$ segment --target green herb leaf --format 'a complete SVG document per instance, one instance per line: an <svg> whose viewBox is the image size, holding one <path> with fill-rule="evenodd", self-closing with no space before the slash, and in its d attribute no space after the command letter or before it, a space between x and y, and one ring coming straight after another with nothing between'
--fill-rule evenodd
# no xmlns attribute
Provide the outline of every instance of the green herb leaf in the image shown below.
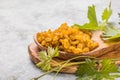
<svg viewBox="0 0 120 80"><path fill-rule="evenodd" d="M120 17L120 13L118 13L119 19ZM120 25L120 20L119 23Z"/></svg>
<svg viewBox="0 0 120 80"><path fill-rule="evenodd" d="M107 23L109 19L112 14L111 3L110 1L109 6L107 9L106 7L102 15L102 20L105 20Z"/></svg>
<svg viewBox="0 0 120 80"><path fill-rule="evenodd" d="M86 75L87 73L88 76L91 75L95 74L96 72L95 68L94 70L95 62L91 61L90 59L86 59L84 64L80 65L76 73L76 75L82 77Z"/></svg>
<svg viewBox="0 0 120 80"><path fill-rule="evenodd" d="M59 56L58 47L55 48L55 49L51 47L48 47L47 52L48 52L48 56L51 57L55 57Z"/></svg>
<svg viewBox="0 0 120 80"><path fill-rule="evenodd" d="M87 15L89 16L87 16L89 20L89 23L85 23L85 24L81 26L82 25L75 24L73 25L79 27L81 29L93 30L97 30L101 28L98 27L98 24L96 16L95 6L93 5L91 6L89 6L88 9L88 14Z"/></svg>
<svg viewBox="0 0 120 80"><path fill-rule="evenodd" d="M87 23L82 26L78 24L74 24L74 26L78 27L80 29L93 30L99 30L100 28L94 24L90 23Z"/></svg>
<svg viewBox="0 0 120 80"><path fill-rule="evenodd" d="M107 41L108 40L118 40L120 37L120 29L119 28L115 28L113 25L109 25L109 23L105 28L105 29L102 35L101 35L103 40Z"/></svg>
<svg viewBox="0 0 120 80"><path fill-rule="evenodd" d="M78 69L76 73L78 77L76 80L116 80L114 79L120 76L118 73L119 73L118 68L117 64L116 66L113 60L112 62L110 59L106 59L101 62L102 61L98 61L96 62L92 60L88 59L86 59L86 63L82 64L78 67ZM114 75L115 74L110 75L110 73L117 73ZM100 66L101 65L103 66Z"/></svg>
<svg viewBox="0 0 120 80"><path fill-rule="evenodd" d="M87 16L88 14L89 23L93 24L97 26L98 26L96 15L95 6L93 5L91 6L89 6L88 8L88 12Z"/></svg>
<svg viewBox="0 0 120 80"><path fill-rule="evenodd" d="M105 26L108 22L108 21L112 14L111 3L110 1L109 7L104 9L104 11L102 15L102 21L103 19L102 23L98 23L96 15L95 6L93 5L88 7L88 13L87 16L88 14L89 23L85 23L84 25L74 24L74 26L78 27L80 29L95 30L104 30Z"/></svg>
<svg viewBox="0 0 120 80"><path fill-rule="evenodd" d="M118 13L119 18L120 17L120 13Z"/></svg>
<svg viewBox="0 0 120 80"><path fill-rule="evenodd" d="M51 47L48 47L47 51L41 51L38 53L39 59L42 61L36 64L36 66L40 68L44 71L48 71L51 70L51 66L50 62L52 61L52 58L59 56L59 52L57 46L55 49Z"/></svg>
<svg viewBox="0 0 120 80"><path fill-rule="evenodd" d="M38 57L43 60L46 60L47 58L47 52L45 51L41 51L38 53Z"/></svg>
<svg viewBox="0 0 120 80"><path fill-rule="evenodd" d="M101 63L102 65L102 69L101 67L100 73L102 73L106 74L118 72L118 66L116 66L115 62L114 62L109 59L104 59Z"/></svg>

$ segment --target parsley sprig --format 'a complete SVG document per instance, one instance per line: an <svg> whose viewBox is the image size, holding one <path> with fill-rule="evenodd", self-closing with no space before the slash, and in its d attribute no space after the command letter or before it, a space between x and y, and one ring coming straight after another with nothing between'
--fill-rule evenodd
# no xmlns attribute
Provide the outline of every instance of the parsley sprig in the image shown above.
<svg viewBox="0 0 120 80"><path fill-rule="evenodd" d="M39 58L41 61L35 65L40 68L44 71L48 71L52 69L51 66L51 62L53 58L59 56L59 52L57 46L55 49L51 47L48 47L47 51L40 51L38 54Z"/></svg>
<svg viewBox="0 0 120 80"><path fill-rule="evenodd" d="M98 22L96 14L95 5L90 6L88 7L88 11L87 16L89 20L89 22L84 24L85 25L74 24L74 26L76 26L80 28L81 29L94 30L104 30L104 27L107 25L108 21L112 14L111 3L110 1L109 7L105 8L102 15L102 22L100 23Z"/></svg>
<svg viewBox="0 0 120 80"><path fill-rule="evenodd" d="M57 47L55 49L51 47L48 47L46 51L40 51L38 54L38 56L40 60L40 62L35 65L41 69L41 70L45 71L45 73L39 76L32 79L33 80L37 80L42 77L46 75L47 74L52 73L50 72L56 71L57 72L55 76L56 78L57 75L61 70L62 69L69 66L72 66L85 63L85 61L75 62L71 62L71 61L76 59L79 58L88 58L95 59L95 57L87 56L78 56L64 61L58 62L57 62L52 58L54 58L58 56L59 56L59 51ZM51 63L53 62L56 62L54 65L56 66L53 67Z"/></svg>
<svg viewBox="0 0 120 80"><path fill-rule="evenodd" d="M96 16L95 6L93 5L88 7L88 12L87 16L89 20L89 22L84 24L85 25L74 24L74 26L76 26L81 29L92 30L99 30L100 28L98 25L98 24Z"/></svg>
<svg viewBox="0 0 120 80"><path fill-rule="evenodd" d="M55 80L55 78L57 75L61 70L62 69L69 66L79 65L78 69L76 73L78 77L76 80L105 80L103 79L108 80L113 80L118 77L120 77L120 75L117 74L113 75L115 74L110 75L110 73L119 73L118 68L118 67L115 63L116 60L120 60L120 59L110 60L111 59L99 60L98 58L87 56L79 56L66 60L61 62L57 62L56 66L52 67L51 62L55 60L52 58L59 56L59 52L58 48L55 48L55 49L51 47L47 47L49 48L45 51L40 51L39 54L39 59L42 61L38 63L35 65L41 69L41 70L45 71L45 73L39 76L32 79L33 80L37 80L46 75L47 74L51 73L51 72L55 71L57 72L54 77L54 80ZM84 60L86 61L71 62L71 61L81 57L86 59Z"/></svg>
<svg viewBox="0 0 120 80"><path fill-rule="evenodd" d="M105 59L101 61L97 61L97 62L93 60L87 59L86 59L84 64L80 65L76 73L76 75L79 77L75 80L115 80L115 78L120 77L120 74L118 73L120 73L118 69L118 66L115 65L115 62L109 59ZM114 73L116 74L113 74Z"/></svg>

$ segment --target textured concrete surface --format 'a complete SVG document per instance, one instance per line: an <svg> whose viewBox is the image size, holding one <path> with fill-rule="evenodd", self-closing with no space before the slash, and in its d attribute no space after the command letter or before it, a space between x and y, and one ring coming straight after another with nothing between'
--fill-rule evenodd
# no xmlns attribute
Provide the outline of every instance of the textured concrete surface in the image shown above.
<svg viewBox="0 0 120 80"><path fill-rule="evenodd" d="M30 79L44 73L37 68L36 68L29 58L28 52L27 49L28 44L32 43L33 41L33 36L36 32L41 31L43 31L49 29L53 29L57 28L60 24L66 22L70 25L71 25L75 23L79 23L81 24L87 21L87 16L86 18L87 11L87 7L90 5L95 4L96 6L96 10L98 15L99 21L102 12L104 8L108 6L110 0L0 0L0 80L30 80ZM113 14L110 20L110 21L115 22L117 23L119 19L117 13L120 12L120 4L119 6L120 0L111 0L112 2ZM57 80L75 80L75 76L74 75L66 74L59 74L56 79ZM52 80L54 75L54 73L50 74L49 74L42 78L41 80Z"/></svg>

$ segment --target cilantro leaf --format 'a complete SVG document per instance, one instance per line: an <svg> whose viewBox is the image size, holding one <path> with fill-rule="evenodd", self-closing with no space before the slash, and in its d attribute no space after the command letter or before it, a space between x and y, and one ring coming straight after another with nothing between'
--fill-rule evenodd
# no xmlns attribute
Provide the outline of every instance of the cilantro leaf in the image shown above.
<svg viewBox="0 0 120 80"><path fill-rule="evenodd" d="M107 74L111 73L118 72L118 66L116 66L115 62L114 62L109 59L105 59L101 62L102 66L102 69L101 67L100 73L104 73Z"/></svg>
<svg viewBox="0 0 120 80"><path fill-rule="evenodd" d="M74 26L76 26L80 28L81 29L94 30L98 30L99 29L97 20L96 15L95 6L93 5L91 6L89 6L88 9L88 14L87 15L89 16L87 16L89 20L89 23L85 23L84 25L74 24Z"/></svg>
<svg viewBox="0 0 120 80"><path fill-rule="evenodd" d="M98 26L96 15L95 6L93 5L91 6L89 6L88 8L88 12L87 16L88 14L89 23L93 24L97 26Z"/></svg>
<svg viewBox="0 0 120 80"><path fill-rule="evenodd" d="M91 61L90 59L86 59L84 64L80 65L76 73L76 75L82 77L86 75L86 74L88 75L92 75L97 72L96 71L94 68L95 62Z"/></svg>
<svg viewBox="0 0 120 80"><path fill-rule="evenodd" d="M38 53L38 57L41 59L46 60L47 59L47 55L46 51L41 51Z"/></svg>
<svg viewBox="0 0 120 80"><path fill-rule="evenodd" d="M120 18L120 13L118 13L118 17ZM120 25L120 22L119 23Z"/></svg>
<svg viewBox="0 0 120 80"><path fill-rule="evenodd" d="M74 26L78 27L80 29L93 30L99 30L100 28L94 24L90 23L87 23L82 26L78 24L74 24Z"/></svg>
<svg viewBox="0 0 120 80"><path fill-rule="evenodd" d="M116 65L115 65L114 61L109 60L111 59L106 59L101 62L102 61L98 61L97 64L95 61L88 59L84 60L87 62L79 66L77 71L76 74L78 77L76 80L115 80L115 78L120 77L120 75L118 74L116 74L120 72L118 70L118 66ZM110 75L110 73L116 73L114 76L114 74ZM95 66L96 65L98 66ZM101 65L103 66L100 66Z"/></svg>
<svg viewBox="0 0 120 80"><path fill-rule="evenodd" d="M104 21L108 22L108 20L112 14L111 3L111 1L108 8L105 8L105 9L102 15L102 20L106 20Z"/></svg>
<svg viewBox="0 0 120 80"><path fill-rule="evenodd" d="M48 47L47 52L48 52L48 56L52 58L52 57L56 57L59 56L58 47L55 48L55 49L51 47Z"/></svg>
<svg viewBox="0 0 120 80"><path fill-rule="evenodd" d="M120 13L118 13L118 14L120 18Z"/></svg>
<svg viewBox="0 0 120 80"><path fill-rule="evenodd" d="M105 8L102 15L102 20L104 20L100 23L98 23L96 15L95 6L93 5L88 7L88 12L87 16L89 20L89 22L84 24L85 25L74 24L74 26L78 27L80 29L95 30L104 30L105 27L108 22L108 21L112 14L111 3L110 1L109 7Z"/></svg>
<svg viewBox="0 0 120 80"><path fill-rule="evenodd" d="M48 47L47 51L40 51L38 54L39 58L41 61L35 65L40 68L44 71L48 71L51 70L51 63L50 63L52 60L52 58L59 56L58 48L56 47L55 49L51 47Z"/></svg>
<svg viewBox="0 0 120 80"><path fill-rule="evenodd" d="M110 25L108 24L105 28L105 29L102 35L101 34L102 39L106 41L109 40L118 40L120 37L120 28L116 28L112 25Z"/></svg>

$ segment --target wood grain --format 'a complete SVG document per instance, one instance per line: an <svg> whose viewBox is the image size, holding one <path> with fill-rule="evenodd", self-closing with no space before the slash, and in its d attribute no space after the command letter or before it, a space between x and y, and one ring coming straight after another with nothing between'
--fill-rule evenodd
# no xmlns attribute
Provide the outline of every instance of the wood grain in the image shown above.
<svg viewBox="0 0 120 80"><path fill-rule="evenodd" d="M97 57L102 58L119 58L120 56L120 45L119 44L115 44L113 45L106 49L107 48L101 49L101 50L96 52L97 55L100 54L100 56ZM39 59L38 57L38 53L40 50L40 48L34 43L30 44L28 47L28 51L31 59L35 64L41 61ZM72 66L64 68L59 72L68 73L75 73L77 69L78 66L76 64L75 66ZM64 61L64 60L58 58L54 60L57 62ZM116 65L120 65L120 61L116 61ZM53 62L51 63L52 67L55 67L54 63L56 62ZM105 53L101 55L100 52L101 54L101 52ZM92 53L91 54L92 56Z"/></svg>

